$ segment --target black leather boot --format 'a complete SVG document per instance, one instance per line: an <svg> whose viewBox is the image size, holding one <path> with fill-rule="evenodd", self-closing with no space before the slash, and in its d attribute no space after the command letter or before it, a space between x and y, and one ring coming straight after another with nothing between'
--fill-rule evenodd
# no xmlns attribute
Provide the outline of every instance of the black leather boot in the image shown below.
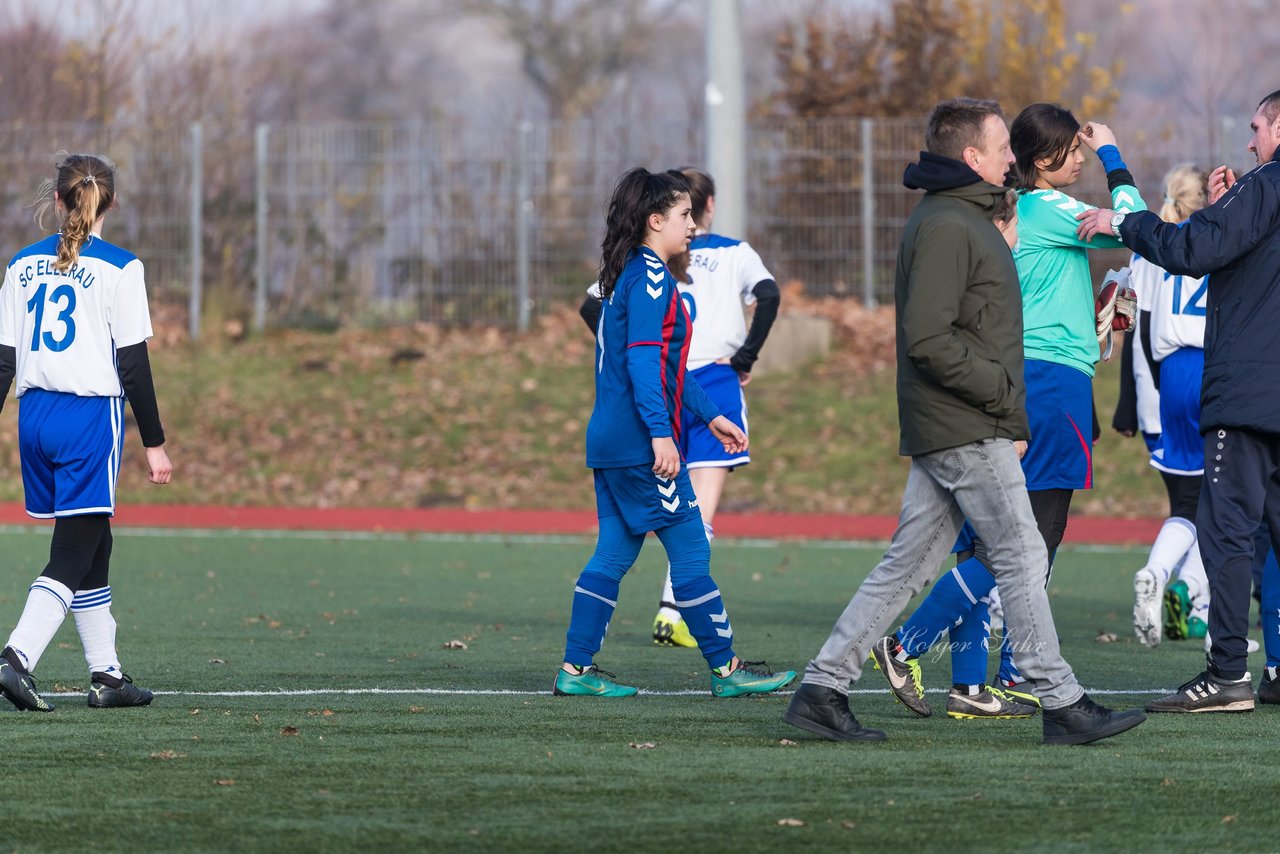
<svg viewBox="0 0 1280 854"><path fill-rule="evenodd" d="M793 696L783 720L792 725L830 740L839 741L884 741L887 735L882 731L861 726L849 709L847 697L833 689L813 684L802 684Z"/></svg>
<svg viewBox="0 0 1280 854"><path fill-rule="evenodd" d="M1086 694L1072 704L1060 709L1043 709L1043 743L1048 744L1085 744L1119 734L1140 724L1147 718L1141 710L1118 712L1096 704Z"/></svg>

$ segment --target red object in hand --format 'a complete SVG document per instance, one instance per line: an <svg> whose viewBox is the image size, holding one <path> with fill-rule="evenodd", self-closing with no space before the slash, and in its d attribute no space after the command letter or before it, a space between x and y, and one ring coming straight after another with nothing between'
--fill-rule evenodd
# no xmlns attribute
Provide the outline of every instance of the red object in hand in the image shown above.
<svg viewBox="0 0 1280 854"><path fill-rule="evenodd" d="M1095 302L1095 309L1099 335L1110 329L1114 331L1127 331L1133 327L1136 314L1137 293L1131 288L1120 288L1116 281L1107 281L1100 291Z"/></svg>

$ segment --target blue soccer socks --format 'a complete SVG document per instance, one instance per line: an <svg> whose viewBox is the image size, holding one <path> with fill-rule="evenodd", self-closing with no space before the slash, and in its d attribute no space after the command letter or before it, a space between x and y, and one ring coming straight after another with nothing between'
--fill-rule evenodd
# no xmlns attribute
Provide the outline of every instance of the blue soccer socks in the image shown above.
<svg viewBox="0 0 1280 854"><path fill-rule="evenodd" d="M692 580L674 579L673 587L677 606L709 667L714 668L723 666L735 657L732 646L733 632L720 592L713 579L708 574Z"/></svg>
<svg viewBox="0 0 1280 854"><path fill-rule="evenodd" d="M564 661L581 668L589 667L600 648L617 603L620 582L616 579L584 570L575 585Z"/></svg>
<svg viewBox="0 0 1280 854"><path fill-rule="evenodd" d="M903 626L898 638L909 655L918 656L935 644L943 634L968 617L979 600L987 596L995 585L994 578L977 558L970 558L944 574L935 582L929 594Z"/></svg>
<svg viewBox="0 0 1280 854"><path fill-rule="evenodd" d="M952 628L950 633L952 677L953 683L971 686L984 684L986 679L990 630L988 604L985 599L980 599L958 625Z"/></svg>

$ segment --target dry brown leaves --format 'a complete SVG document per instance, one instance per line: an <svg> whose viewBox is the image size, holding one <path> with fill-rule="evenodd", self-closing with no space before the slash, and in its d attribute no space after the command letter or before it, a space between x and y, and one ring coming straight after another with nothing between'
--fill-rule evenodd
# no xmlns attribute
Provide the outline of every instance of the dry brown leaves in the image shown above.
<svg viewBox="0 0 1280 854"><path fill-rule="evenodd" d="M320 333L280 330L234 343L209 341L196 348L185 341L185 319L157 312L154 369L176 477L160 496L146 482L144 457L136 439L129 439L120 490L123 504L157 500L261 506L341 507L352 506L586 509L593 505L592 483L582 467L584 438L594 393L591 370L592 337L571 305L551 309L524 335L502 329L447 329L431 324ZM893 307L870 310L851 300L811 299L789 288L782 311L830 318L837 341L830 358L811 370L849 382L893 363ZM19 467L14 424L0 420L0 464ZM0 499L19 497L20 485L0 485ZM8 407L0 419L14 419L17 407ZM262 615L268 629L281 626Z"/></svg>
<svg viewBox="0 0 1280 854"><path fill-rule="evenodd" d="M153 752L149 754L149 758L162 761L169 761L186 757L187 754L170 749Z"/></svg>

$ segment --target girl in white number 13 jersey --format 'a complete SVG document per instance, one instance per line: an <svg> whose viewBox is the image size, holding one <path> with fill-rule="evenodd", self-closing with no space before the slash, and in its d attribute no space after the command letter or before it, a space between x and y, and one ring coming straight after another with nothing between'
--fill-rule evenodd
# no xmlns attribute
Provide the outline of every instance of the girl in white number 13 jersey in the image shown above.
<svg viewBox="0 0 1280 854"><path fill-rule="evenodd" d="M19 410L19 440L26 510L33 517L55 519L48 564L32 585L22 614L0 656L0 693L20 710L50 711L54 708L37 692L31 673L69 611L73 612L90 673L89 705L97 708L148 705L153 693L135 686L121 668L116 651L108 574L112 543L110 525L123 446L123 402L128 398L143 441L152 483L168 484L172 473L152 381L146 341L152 336L142 264L133 254L102 239L103 221L116 200L116 169L107 159L90 155L69 155L58 164L56 178L42 186L41 215L52 204L61 218L61 231L19 251L8 266L0 296L0 406L15 379Z"/></svg>

